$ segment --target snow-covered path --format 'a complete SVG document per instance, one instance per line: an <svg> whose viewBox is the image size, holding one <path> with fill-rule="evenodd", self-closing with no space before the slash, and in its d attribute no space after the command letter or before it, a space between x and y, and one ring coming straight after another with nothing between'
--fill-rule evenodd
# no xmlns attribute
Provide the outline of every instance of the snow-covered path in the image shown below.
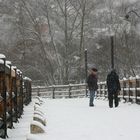
<svg viewBox="0 0 140 140"><path fill-rule="evenodd" d="M77 98L75 99L43 99L45 103L42 105L43 111L46 115L47 123L46 130L46 134L34 135L30 135L29 129L33 114L33 107L34 103L31 103L29 106L25 107L25 111L23 117L20 121L20 123L16 124L14 129L8 131L9 136L8 140L26 140L27 134L29 139L30 140L140 140L140 106L135 104L121 103L119 107L110 109L107 101L99 100L95 100L95 107L88 107L88 98Z"/></svg>
<svg viewBox="0 0 140 140"><path fill-rule="evenodd" d="M84 98L85 99L63 99L47 100L46 106L46 110L48 123L47 132L47 137L46 135L47 140L133 140L140 140L140 106L133 104L134 105L124 104L122 102L118 108L114 108L112 109L108 108L108 103L107 101L97 100L95 104L97 105L94 107L88 107L88 99Z"/></svg>

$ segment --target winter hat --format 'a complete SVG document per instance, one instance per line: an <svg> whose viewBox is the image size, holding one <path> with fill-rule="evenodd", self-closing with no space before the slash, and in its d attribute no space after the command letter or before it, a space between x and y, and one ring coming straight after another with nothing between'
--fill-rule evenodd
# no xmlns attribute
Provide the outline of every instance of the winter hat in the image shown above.
<svg viewBox="0 0 140 140"><path fill-rule="evenodd" d="M95 68L92 68L92 71L97 72L98 71L97 68L93 67Z"/></svg>

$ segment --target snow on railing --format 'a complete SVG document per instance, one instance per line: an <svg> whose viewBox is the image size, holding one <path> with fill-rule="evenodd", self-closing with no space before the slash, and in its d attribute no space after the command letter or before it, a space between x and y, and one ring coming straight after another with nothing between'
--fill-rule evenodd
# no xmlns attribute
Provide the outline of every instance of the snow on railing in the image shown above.
<svg viewBox="0 0 140 140"><path fill-rule="evenodd" d="M45 97L54 98L60 98L64 97L68 98L75 97L86 96L86 90L87 84L83 83L84 84L75 84L63 85L59 85L45 86L41 86L33 87L32 90L32 95L45 96Z"/></svg>
<svg viewBox="0 0 140 140"><path fill-rule="evenodd" d="M87 84L85 83L81 83L83 84L77 84L61 85L43 86L33 87L32 90L32 95L45 96L43 97L52 98L63 98L63 97L67 98L78 97L82 97L86 96L88 91L87 88ZM140 94L140 77L137 75L136 77L132 77L132 76L128 78L124 78L120 80L121 88L121 90L119 94L119 97L125 99L123 100L130 101L135 100L135 102L139 102ZM105 81L103 82L99 82L98 85L97 97L104 97L106 98L108 94L106 83Z"/></svg>
<svg viewBox="0 0 140 140"><path fill-rule="evenodd" d="M120 80L121 87L121 91L119 93L119 98L121 98L125 100L125 101L129 101L133 102L140 103L140 78L138 75L135 77L130 76L129 78L125 78L124 76L124 78ZM100 82L99 84L98 95L96 96L103 97L108 97L107 89L106 84L105 82Z"/></svg>
<svg viewBox="0 0 140 140"><path fill-rule="evenodd" d="M0 55L0 95L0 133L0 137L6 139L8 136L8 128L12 129L13 127L14 129L14 123L17 123L19 119L23 114L24 103L26 105L28 105L31 101L31 81L29 80L23 81L23 76L21 71L16 68L18 67L12 66L12 62L7 60L5 55L1 54Z"/></svg>

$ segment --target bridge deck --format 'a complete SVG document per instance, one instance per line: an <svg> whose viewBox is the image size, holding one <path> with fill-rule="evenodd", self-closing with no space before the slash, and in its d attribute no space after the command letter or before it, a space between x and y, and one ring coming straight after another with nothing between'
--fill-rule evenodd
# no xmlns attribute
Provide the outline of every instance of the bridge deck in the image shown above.
<svg viewBox="0 0 140 140"><path fill-rule="evenodd" d="M96 100L95 103L95 107L88 107L88 99L86 98L78 98L76 99L47 99L46 98L45 103L43 108L46 114L47 122L46 133L40 135L35 138L35 140L90 140L130 140L134 139L135 140L139 140L140 138L140 106L135 104L121 103L119 107L117 108L111 108L113 109L108 108L108 102L106 101L100 100ZM12 134L12 135L16 135L17 134L15 133L20 131L16 129L15 130ZM26 130L23 126L23 129L19 128L21 132L22 130L26 132ZM14 140L12 137L8 139L10 140ZM21 121L20 123L24 123L24 119L23 118L23 122ZM30 119L30 114L27 115ZM20 140L25 140L25 138L23 139L17 139ZM25 127L27 127L26 123L25 123ZM29 118L28 121L30 120Z"/></svg>
<svg viewBox="0 0 140 140"><path fill-rule="evenodd" d="M140 138L140 106L133 104L133 105L121 103L119 107L118 108L114 108L112 109L108 108L108 101L96 100L95 105L95 107L88 107L88 99L61 99L59 100L48 100L46 104L47 108L46 112L47 112L48 125L47 136L47 140L80 140L104 140L102 139L109 140L133 140L131 139L139 140Z"/></svg>

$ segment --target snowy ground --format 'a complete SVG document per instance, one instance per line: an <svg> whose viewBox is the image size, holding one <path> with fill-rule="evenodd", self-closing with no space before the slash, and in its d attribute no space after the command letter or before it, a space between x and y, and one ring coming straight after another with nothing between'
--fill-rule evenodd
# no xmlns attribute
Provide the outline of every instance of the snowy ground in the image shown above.
<svg viewBox="0 0 140 140"><path fill-rule="evenodd" d="M14 123L14 129L8 129L8 137L10 137L6 139L9 140L26 140L27 134L29 134L30 130L30 122L32 121L33 113L33 107L34 103L33 102L29 104L31 105L29 105L24 107L24 116L23 114L21 119L19 119L19 123ZM4 140L2 139L0 138L0 140Z"/></svg>
<svg viewBox="0 0 140 140"><path fill-rule="evenodd" d="M34 135L32 140L133 140L140 140L140 106L135 104L121 103L118 108L111 108L113 109L108 108L108 102L101 100L95 100L95 107L88 107L88 98L78 98L76 99L46 99L43 106L43 110L46 114L47 123L46 134ZM11 130L9 136L9 140L25 140L27 135L32 137L32 135L29 135L29 125L31 121L32 117L33 109L33 103L25 108L25 112L23 118L19 121L21 122L14 127L17 129Z"/></svg>

